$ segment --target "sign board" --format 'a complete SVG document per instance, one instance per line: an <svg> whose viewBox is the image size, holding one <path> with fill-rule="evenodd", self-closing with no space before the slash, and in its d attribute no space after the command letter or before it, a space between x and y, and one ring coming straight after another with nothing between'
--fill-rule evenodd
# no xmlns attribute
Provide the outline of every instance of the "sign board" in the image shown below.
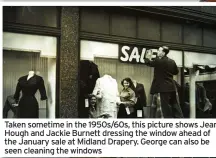
<svg viewBox="0 0 216 158"><path fill-rule="evenodd" d="M146 59L154 60L157 56L157 49L146 48L144 47L139 46L125 45L119 45L119 59L120 61L125 63L140 64L144 64Z"/></svg>

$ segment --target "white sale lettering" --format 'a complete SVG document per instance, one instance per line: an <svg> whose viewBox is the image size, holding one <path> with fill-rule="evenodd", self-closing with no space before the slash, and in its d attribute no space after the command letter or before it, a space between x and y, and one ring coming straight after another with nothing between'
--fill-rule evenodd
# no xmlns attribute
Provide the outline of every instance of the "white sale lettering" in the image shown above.
<svg viewBox="0 0 216 158"><path fill-rule="evenodd" d="M139 51L138 53L138 48L136 47L135 46L130 56L129 60L130 62L134 59L136 59L137 64L138 63L140 58Z"/></svg>
<svg viewBox="0 0 216 158"><path fill-rule="evenodd" d="M123 46L121 50L125 57L120 57L121 61L125 61L124 62L128 61L129 57L128 52L127 54L126 50L130 50L130 47L128 46Z"/></svg>
<svg viewBox="0 0 216 158"><path fill-rule="evenodd" d="M135 63L144 64L145 62L145 57L147 49L145 48L140 47L136 46L121 45L120 47L119 45L119 60L122 62Z"/></svg>

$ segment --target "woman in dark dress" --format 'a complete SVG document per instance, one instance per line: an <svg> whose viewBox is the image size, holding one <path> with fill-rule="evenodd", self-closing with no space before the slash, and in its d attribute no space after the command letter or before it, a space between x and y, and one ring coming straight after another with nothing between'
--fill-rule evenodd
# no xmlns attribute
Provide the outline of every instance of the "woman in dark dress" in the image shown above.
<svg viewBox="0 0 216 158"><path fill-rule="evenodd" d="M136 100L135 93L133 89L134 89L133 87L133 83L131 79L130 78L126 78L122 80L121 83L123 87L122 91L120 93L120 98L121 102L119 104L118 118L134 118L136 117L135 106Z"/></svg>
<svg viewBox="0 0 216 158"><path fill-rule="evenodd" d="M39 106L36 98L35 97L35 93L36 93L38 89L41 95L41 100L46 100L47 98L44 82L43 78L37 75L33 75L30 79L28 79L28 75L21 77L18 81L14 98L19 105L18 106L18 117L21 118L39 118ZM22 92L22 96L20 99L20 92Z"/></svg>

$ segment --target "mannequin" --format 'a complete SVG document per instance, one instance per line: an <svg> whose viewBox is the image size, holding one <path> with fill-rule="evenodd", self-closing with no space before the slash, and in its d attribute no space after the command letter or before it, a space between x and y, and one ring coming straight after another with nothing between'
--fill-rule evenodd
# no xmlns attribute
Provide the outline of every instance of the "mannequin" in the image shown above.
<svg viewBox="0 0 216 158"><path fill-rule="evenodd" d="M107 74L106 74L102 77L97 79L95 87L93 91L93 93L97 98L97 103L98 101L97 108L97 116L108 114L112 117L110 118L117 118L117 102L120 102L118 88L117 81L109 75Z"/></svg>
<svg viewBox="0 0 216 158"><path fill-rule="evenodd" d="M145 107L147 103L145 89L143 84L139 83L135 80L133 80L134 89L137 99L136 105L135 105L137 113L137 117L142 117L143 119L144 115L144 107Z"/></svg>
<svg viewBox="0 0 216 158"><path fill-rule="evenodd" d="M18 118L39 118L39 106L36 98L35 97L36 92L39 90L41 96L41 100L46 100L47 98L46 91L43 78L42 77L35 74L35 71L31 71L33 70L29 71L28 75L23 76L18 79L18 84L17 82L16 90L14 96L14 100L15 98L17 105L18 103ZM20 99L20 96L20 92L22 92L22 95Z"/></svg>
<svg viewBox="0 0 216 158"><path fill-rule="evenodd" d="M27 79L28 80L34 76L35 74L36 73L32 70L30 71L29 71Z"/></svg>
<svg viewBox="0 0 216 158"><path fill-rule="evenodd" d="M78 113L78 117L81 118L87 118L89 117L87 108L86 107L86 99L87 99L89 94L91 94L95 86L96 82L96 80L100 77L100 73L99 72L98 67L94 62L87 60L81 60L80 63L79 86L79 90Z"/></svg>
<svg viewBox="0 0 216 158"><path fill-rule="evenodd" d="M135 80L133 80L134 87L136 88L137 84L137 81Z"/></svg>

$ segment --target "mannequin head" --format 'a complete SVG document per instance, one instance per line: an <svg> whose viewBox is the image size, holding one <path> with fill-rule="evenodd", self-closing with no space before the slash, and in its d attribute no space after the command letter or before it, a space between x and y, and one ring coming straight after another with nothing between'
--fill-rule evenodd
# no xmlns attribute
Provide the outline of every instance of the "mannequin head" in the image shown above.
<svg viewBox="0 0 216 158"><path fill-rule="evenodd" d="M30 70L29 73L29 75L34 75L36 73L32 70Z"/></svg>

